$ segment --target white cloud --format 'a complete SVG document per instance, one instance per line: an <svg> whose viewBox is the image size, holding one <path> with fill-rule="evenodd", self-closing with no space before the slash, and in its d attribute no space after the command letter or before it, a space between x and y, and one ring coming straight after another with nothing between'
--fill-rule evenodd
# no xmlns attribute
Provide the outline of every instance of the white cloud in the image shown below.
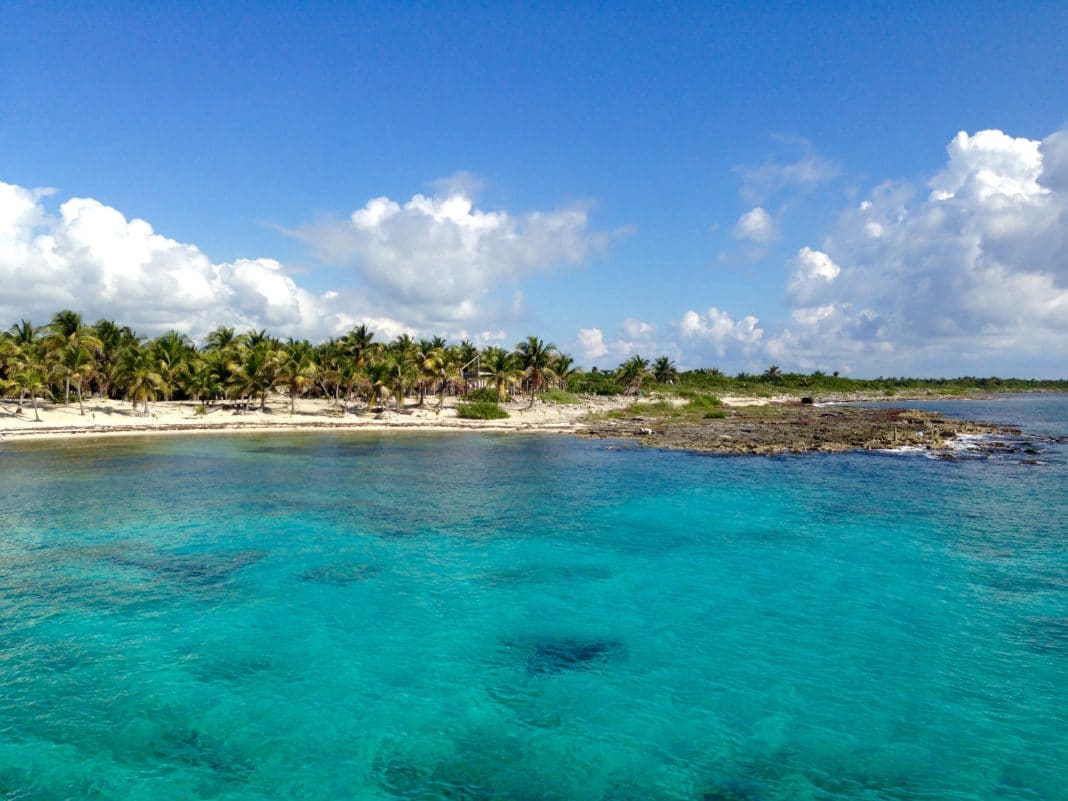
<svg viewBox="0 0 1068 801"><path fill-rule="evenodd" d="M290 233L309 244L315 253L329 264L351 266L372 298L412 319L438 323L459 323L486 316L485 301L492 293L527 275L547 271L560 265L577 265L607 246L612 236L590 230L587 207L578 205L551 211L537 211L516 215L503 211L483 211L474 205L471 176L462 176L439 184L440 195L428 196L417 194L403 204L386 197L373 198L346 220L321 222ZM521 293L513 301L513 307L521 306Z"/></svg>
<svg viewBox="0 0 1068 801"><path fill-rule="evenodd" d="M795 260L786 295L795 306L790 326L768 344L784 362L793 353L796 360L853 360L865 373L896 370L1020 372L1022 361L1036 369L1063 371L1068 350L1068 177L1068 133L1061 131L1040 142L989 130L970 135L961 131L949 144L946 166L930 179L926 194L905 183L886 182L855 208L844 213L820 250L803 248Z"/></svg>
<svg viewBox="0 0 1068 801"><path fill-rule="evenodd" d="M653 323L646 322L633 318L629 318L624 320L621 327L624 335L630 339L645 339L656 332L656 327Z"/></svg>
<svg viewBox="0 0 1068 801"><path fill-rule="evenodd" d="M579 329L577 337L579 350L582 357L588 360L598 360L608 354L609 350L605 343L602 330L598 328L583 328Z"/></svg>
<svg viewBox="0 0 1068 801"><path fill-rule="evenodd" d="M697 346L698 351L710 348L713 354L720 358L739 354L748 355L764 336L764 330L759 327L759 319L751 315L735 321L729 313L712 306L705 315L689 309L676 324L683 340L692 345Z"/></svg>
<svg viewBox="0 0 1068 801"><path fill-rule="evenodd" d="M840 170L836 163L814 153L810 144L803 140L798 140L805 154L801 158L791 161L780 161L770 160L756 167L744 165L735 167L735 172L739 174L742 182L740 191L743 197L751 202L758 203L783 189L808 189L836 177Z"/></svg>
<svg viewBox="0 0 1068 801"><path fill-rule="evenodd" d="M778 238L779 234L774 219L762 208L758 206L741 215L732 230L733 236L738 239L746 239L759 244L766 244Z"/></svg>
<svg viewBox="0 0 1068 801"><path fill-rule="evenodd" d="M139 219L128 220L117 210L90 198L72 198L59 205L58 215L49 214L41 201L48 193L0 182L0 284L6 288L0 299L0 315L7 319L32 315L38 320L66 307L81 311L89 320L102 316L117 318L148 334L174 327L198 336L216 325L268 326L281 335L335 332L341 320L330 298L317 296L297 286L279 263L269 259L243 259L215 265L194 245L183 244L156 233L148 223Z"/></svg>
<svg viewBox="0 0 1068 801"><path fill-rule="evenodd" d="M805 246L799 251L794 261L794 269L788 285L789 296L796 303L810 303L832 290L831 286L842 270L826 253Z"/></svg>
<svg viewBox="0 0 1068 801"><path fill-rule="evenodd" d="M504 211L482 212L463 193L475 185L472 176L461 174L441 184L444 197L416 196L403 205L385 198L371 199L345 223L319 225L299 232L322 256L357 259L358 273L330 272L341 284L317 295L301 286L282 263L266 258L214 263L197 247L159 235L144 219L129 219L116 209L89 198L70 198L50 212L44 201L53 192L0 183L0 320L31 315L36 322L63 308L77 309L88 319L113 317L148 335L174 328L199 336L216 326L266 327L277 335L319 338L338 334L363 321L387 339L403 333L426 335L481 326L473 336L481 343L502 342L504 322L523 313L523 293L513 280L558 264L575 264L606 245L611 237L588 230L586 209L579 207L514 216Z"/></svg>

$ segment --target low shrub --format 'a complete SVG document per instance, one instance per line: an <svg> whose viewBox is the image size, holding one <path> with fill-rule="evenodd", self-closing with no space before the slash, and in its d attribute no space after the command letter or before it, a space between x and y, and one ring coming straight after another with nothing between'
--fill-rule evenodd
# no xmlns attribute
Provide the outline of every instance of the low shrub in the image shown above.
<svg viewBox="0 0 1068 801"><path fill-rule="evenodd" d="M468 419L480 419L484 420L508 418L509 414L498 405L495 401L477 401L457 404L456 411L458 417Z"/></svg>
<svg viewBox="0 0 1068 801"><path fill-rule="evenodd" d="M691 397L686 406L687 411L693 412L714 410L722 406L722 402L719 398L712 395L704 394L698 394Z"/></svg>
<svg viewBox="0 0 1068 801"><path fill-rule="evenodd" d="M485 402L497 404L498 400L496 387L492 386L488 386L483 388L473 390L466 395L466 402Z"/></svg>
<svg viewBox="0 0 1068 801"><path fill-rule="evenodd" d="M538 395L539 399L545 402L556 404L575 404L581 402L581 398L577 395L573 393L559 389L551 389Z"/></svg>

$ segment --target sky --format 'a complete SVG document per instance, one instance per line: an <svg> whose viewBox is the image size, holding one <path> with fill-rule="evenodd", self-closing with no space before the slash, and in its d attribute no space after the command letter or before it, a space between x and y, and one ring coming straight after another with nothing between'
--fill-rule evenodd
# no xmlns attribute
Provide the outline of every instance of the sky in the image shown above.
<svg viewBox="0 0 1068 801"><path fill-rule="evenodd" d="M220 324L321 341L365 322L387 341L402 332L509 346L535 333L589 366L612 368L630 356L670 356L682 368L821 370L862 377L886 375L1068 377L1068 5L1062 2L562 3L26 3L0 0L0 328L26 318L40 325L64 307L129 324L146 336L175 328L198 338Z"/></svg>

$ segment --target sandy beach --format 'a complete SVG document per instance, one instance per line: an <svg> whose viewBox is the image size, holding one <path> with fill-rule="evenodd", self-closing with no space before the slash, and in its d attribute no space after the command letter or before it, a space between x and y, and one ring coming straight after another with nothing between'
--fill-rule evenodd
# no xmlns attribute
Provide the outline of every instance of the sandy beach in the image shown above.
<svg viewBox="0 0 1068 801"><path fill-rule="evenodd" d="M555 404L538 400L531 409L526 397L502 405L510 417L498 420L473 420L456 417L456 398L450 396L439 411L436 398L428 399L421 408L411 398L401 414L391 409L374 413L362 406L353 406L345 413L331 402L320 399L299 399L291 415L288 400L277 398L270 401L265 411L245 411L240 404L222 403L206 407L191 401L164 401L152 403L147 417L127 402L97 399L85 400L82 414L76 401L68 405L38 400L39 422L29 401L25 401L20 413L16 402L7 400L0 404L0 442L94 436L120 436L124 435L258 432L282 430L350 430L377 431L401 429L424 431L449 431L480 430L573 433L582 427L581 419L591 414L625 408L634 398L587 398L576 404Z"/></svg>

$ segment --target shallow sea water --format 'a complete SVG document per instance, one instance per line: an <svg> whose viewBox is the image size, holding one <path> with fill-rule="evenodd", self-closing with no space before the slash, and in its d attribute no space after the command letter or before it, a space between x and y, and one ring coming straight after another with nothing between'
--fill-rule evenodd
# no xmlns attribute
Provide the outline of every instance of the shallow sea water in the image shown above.
<svg viewBox="0 0 1068 801"><path fill-rule="evenodd" d="M774 799L1067 799L1068 787L1068 472L1065 444L1044 444L1036 465L1012 457L951 462L888 454L754 458L713 457L548 436L296 435L148 438L0 446L0 797L8 799L692 799L699 801L770 801ZM1068 435L1068 397L1043 395L937 405L948 412L1018 422L1031 429Z"/></svg>

